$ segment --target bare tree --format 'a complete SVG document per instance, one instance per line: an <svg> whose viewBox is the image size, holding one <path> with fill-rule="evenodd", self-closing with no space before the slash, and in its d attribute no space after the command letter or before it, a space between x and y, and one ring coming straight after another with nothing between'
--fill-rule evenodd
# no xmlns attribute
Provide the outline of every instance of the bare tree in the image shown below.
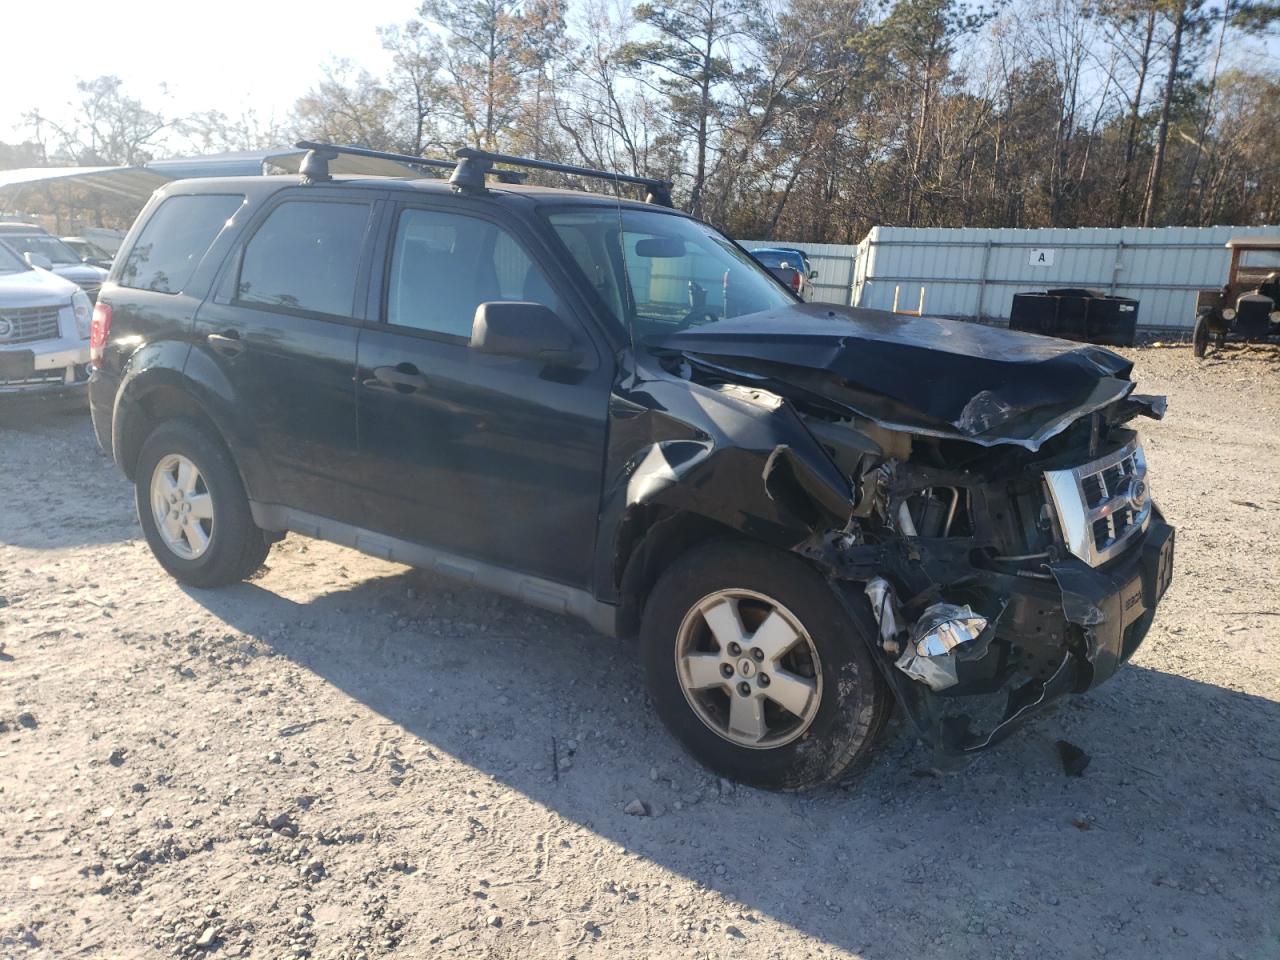
<svg viewBox="0 0 1280 960"><path fill-rule="evenodd" d="M70 121L60 123L37 109L27 113L23 119L45 156L87 165L138 164L154 158L155 153L163 147L165 134L174 127L175 121L144 105L140 100L125 93L120 77L105 75L86 81L78 81L76 87L80 96L72 111Z"/></svg>
<svg viewBox="0 0 1280 960"><path fill-rule="evenodd" d="M325 65L321 82L296 102L293 117L299 133L306 138L342 143L356 144L375 149L393 149L398 145L394 114L395 98L391 90L365 71L344 60L337 60Z"/></svg>

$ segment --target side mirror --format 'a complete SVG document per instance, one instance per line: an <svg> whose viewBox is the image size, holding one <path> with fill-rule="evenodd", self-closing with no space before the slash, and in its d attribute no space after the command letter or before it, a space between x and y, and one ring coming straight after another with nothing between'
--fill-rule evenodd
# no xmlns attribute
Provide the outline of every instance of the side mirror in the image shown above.
<svg viewBox="0 0 1280 960"><path fill-rule="evenodd" d="M24 260L32 267L48 270L52 270L52 261L45 255L29 251L24 253Z"/></svg>
<svg viewBox="0 0 1280 960"><path fill-rule="evenodd" d="M517 301L498 301L479 304L475 311L470 345L474 349L490 354L531 358L565 366L574 366L582 361L582 352L576 345L573 333L563 319L548 307L540 303Z"/></svg>
<svg viewBox="0 0 1280 960"><path fill-rule="evenodd" d="M808 280L816 280L818 277L818 270L810 270L808 274Z"/></svg>

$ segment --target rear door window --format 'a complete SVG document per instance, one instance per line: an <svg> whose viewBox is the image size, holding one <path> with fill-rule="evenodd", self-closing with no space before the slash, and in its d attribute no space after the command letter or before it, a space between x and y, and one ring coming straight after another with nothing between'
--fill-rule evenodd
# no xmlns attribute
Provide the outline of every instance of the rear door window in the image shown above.
<svg viewBox="0 0 1280 960"><path fill-rule="evenodd" d="M178 293L182 291L215 239L244 201L243 195L174 195L166 199L149 219L127 256L118 281L122 286L164 293Z"/></svg>
<svg viewBox="0 0 1280 960"><path fill-rule="evenodd" d="M283 201L266 218L245 247L237 285L237 301L248 304L264 305L287 310L347 317L353 316L358 270L371 208L369 203L331 200Z"/></svg>

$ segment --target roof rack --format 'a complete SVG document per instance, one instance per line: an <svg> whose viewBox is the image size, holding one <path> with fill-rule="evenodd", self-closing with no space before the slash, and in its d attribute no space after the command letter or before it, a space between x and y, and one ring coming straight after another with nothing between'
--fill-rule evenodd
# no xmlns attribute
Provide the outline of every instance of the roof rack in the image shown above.
<svg viewBox="0 0 1280 960"><path fill-rule="evenodd" d="M405 154L374 150L356 146L346 146L303 140L295 143L295 148L308 150L300 165L300 172L307 182L321 182L333 179L327 164L342 154L385 160L416 167L455 170L457 161L421 157ZM497 171L499 181L506 183L523 183L524 175L514 171Z"/></svg>
<svg viewBox="0 0 1280 960"><path fill-rule="evenodd" d="M308 151L300 164L300 172L307 183L330 181L329 162L344 154L391 161L410 166L452 170L449 183L459 191L484 192L487 175L492 175L501 183L522 183L527 175L520 171L496 169L494 164L503 164L638 185L646 188L646 202L672 207L671 181L615 173L610 171L466 148L457 149L455 161L436 159L313 141L301 140L294 146Z"/></svg>
<svg viewBox="0 0 1280 960"><path fill-rule="evenodd" d="M460 190L484 190L484 176L491 172L501 176L502 171L495 170L493 165L498 163L560 173L639 185L647 189L646 202L671 207L671 181L622 174L598 169L521 157L469 148L461 148L455 152L459 162L449 182Z"/></svg>

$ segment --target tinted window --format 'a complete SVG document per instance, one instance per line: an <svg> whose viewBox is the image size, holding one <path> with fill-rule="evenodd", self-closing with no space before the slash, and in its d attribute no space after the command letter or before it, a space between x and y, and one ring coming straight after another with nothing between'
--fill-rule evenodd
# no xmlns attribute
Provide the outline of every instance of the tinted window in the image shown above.
<svg viewBox="0 0 1280 960"><path fill-rule="evenodd" d="M166 293L176 293L182 290L216 237L245 199L238 195L188 195L170 197L164 201L147 222L127 258L119 279L120 285Z"/></svg>
<svg viewBox="0 0 1280 960"><path fill-rule="evenodd" d="M488 221L468 216L411 208L400 215L392 257L387 306L387 321L396 325L469 338L476 306L487 301L533 301L559 310L559 302L543 274L508 231Z"/></svg>
<svg viewBox="0 0 1280 960"><path fill-rule="evenodd" d="M771 268L781 268L784 258L782 255L776 253L762 252L757 251L752 254L755 258L764 265Z"/></svg>
<svg viewBox="0 0 1280 960"><path fill-rule="evenodd" d="M246 246L239 276L237 297L239 301L341 316L352 316L355 295L356 279L370 207L367 203L327 201L286 201L272 211Z"/></svg>

